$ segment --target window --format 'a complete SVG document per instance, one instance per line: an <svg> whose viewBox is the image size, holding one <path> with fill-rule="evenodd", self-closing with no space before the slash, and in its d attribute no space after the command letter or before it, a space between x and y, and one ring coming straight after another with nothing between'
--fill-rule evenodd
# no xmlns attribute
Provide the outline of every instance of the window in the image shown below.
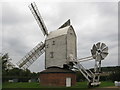
<svg viewBox="0 0 120 90"><path fill-rule="evenodd" d="M49 46L49 44L47 44L46 47L47 49Z"/></svg>
<svg viewBox="0 0 120 90"><path fill-rule="evenodd" d="M53 58L53 52L50 52L50 57Z"/></svg>
<svg viewBox="0 0 120 90"><path fill-rule="evenodd" d="M55 41L54 40L52 45L55 45Z"/></svg>
<svg viewBox="0 0 120 90"><path fill-rule="evenodd" d="M70 35L74 34L72 33L71 31Z"/></svg>

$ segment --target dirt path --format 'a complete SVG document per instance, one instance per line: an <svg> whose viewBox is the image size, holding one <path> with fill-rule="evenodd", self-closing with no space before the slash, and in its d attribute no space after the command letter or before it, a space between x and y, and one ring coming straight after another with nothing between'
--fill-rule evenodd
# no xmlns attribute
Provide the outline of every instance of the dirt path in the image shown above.
<svg viewBox="0 0 120 90"><path fill-rule="evenodd" d="M112 86L110 87L104 87L107 88L119 88L120 90L120 87Z"/></svg>

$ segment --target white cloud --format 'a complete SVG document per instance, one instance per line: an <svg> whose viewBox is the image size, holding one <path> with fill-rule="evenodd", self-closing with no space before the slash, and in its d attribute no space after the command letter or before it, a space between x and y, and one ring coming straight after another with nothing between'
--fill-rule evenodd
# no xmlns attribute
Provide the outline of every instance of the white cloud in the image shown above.
<svg viewBox="0 0 120 90"><path fill-rule="evenodd" d="M0 2L0 14L1 12L0 17L0 53L2 50L2 6Z"/></svg>

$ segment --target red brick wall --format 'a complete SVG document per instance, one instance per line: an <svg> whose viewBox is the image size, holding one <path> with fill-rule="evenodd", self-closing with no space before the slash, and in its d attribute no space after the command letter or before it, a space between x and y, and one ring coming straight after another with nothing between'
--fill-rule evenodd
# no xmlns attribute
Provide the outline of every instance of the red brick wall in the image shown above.
<svg viewBox="0 0 120 90"><path fill-rule="evenodd" d="M41 74L40 75L40 84L44 86L66 86L66 77L69 77L73 80L71 81L73 86L74 85L76 84L76 74L72 73L43 73Z"/></svg>

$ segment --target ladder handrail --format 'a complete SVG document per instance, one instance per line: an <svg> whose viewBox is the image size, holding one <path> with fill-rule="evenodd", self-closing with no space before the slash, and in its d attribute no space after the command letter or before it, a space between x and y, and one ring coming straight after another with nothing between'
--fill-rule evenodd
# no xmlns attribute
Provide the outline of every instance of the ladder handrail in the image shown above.
<svg viewBox="0 0 120 90"><path fill-rule="evenodd" d="M81 61L79 60L84 60L87 61L94 58L91 57L93 56L90 56L85 58L79 59L73 59L73 61L69 61L73 63L73 68L79 70L83 75L89 82L90 83L94 84L99 83L101 83L99 81L100 75L97 75L96 72L92 72L91 70L87 69L86 70L84 66L80 64ZM95 66L95 68L100 67L101 64L98 64L98 66ZM95 60L95 62L101 63L99 62ZM87 60L85 60L85 59L86 59ZM77 67L74 67L75 66ZM99 71L98 70L98 72L99 72Z"/></svg>

